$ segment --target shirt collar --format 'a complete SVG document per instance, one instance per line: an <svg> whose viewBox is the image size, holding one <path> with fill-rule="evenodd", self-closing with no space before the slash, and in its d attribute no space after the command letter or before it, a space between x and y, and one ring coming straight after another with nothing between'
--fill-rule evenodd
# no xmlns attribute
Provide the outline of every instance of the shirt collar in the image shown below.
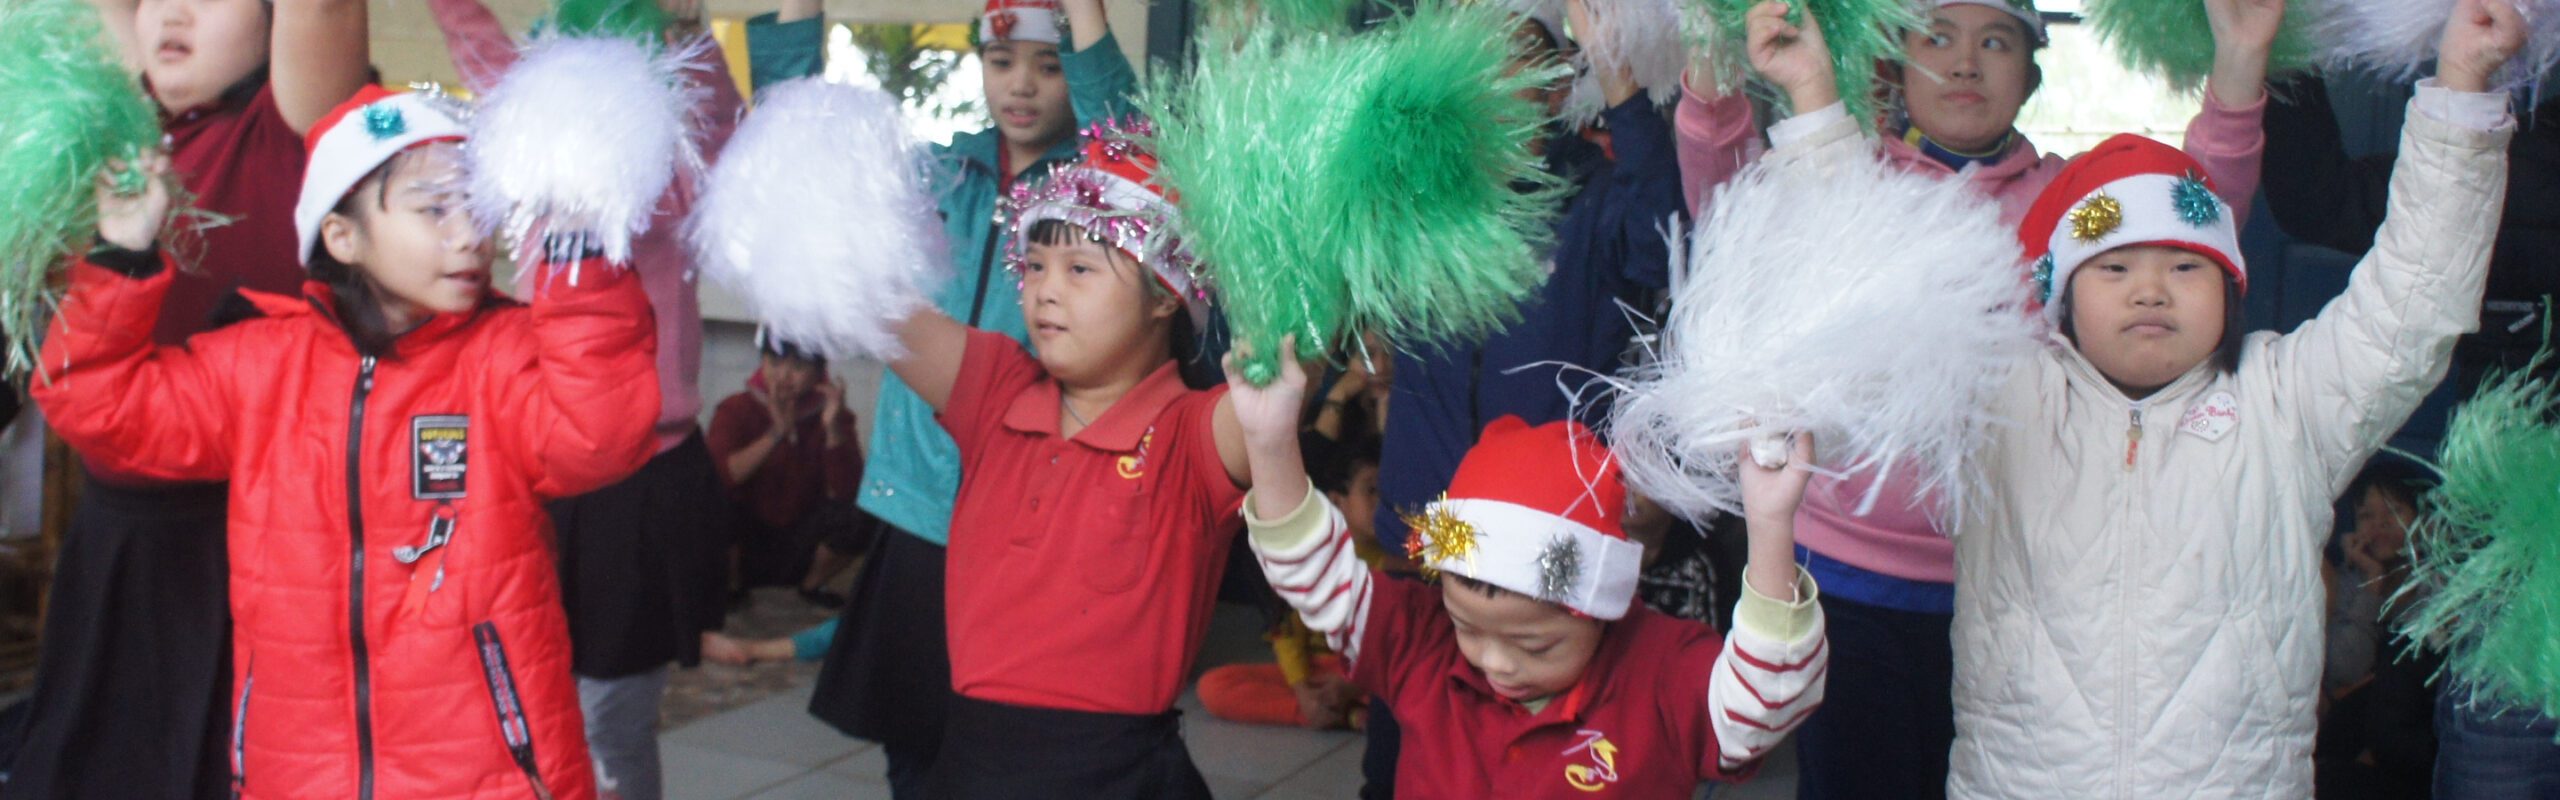
<svg viewBox="0 0 2560 800"><path fill-rule="evenodd" d="M1073 440L1099 450L1123 452L1136 451L1165 408L1190 391L1182 381L1176 363L1168 359L1075 435ZM1060 433L1059 421L1063 390L1054 378L1045 377L1014 398L1003 419L1004 427L1019 432L1054 437Z"/></svg>
<svg viewBox="0 0 2560 800"><path fill-rule="evenodd" d="M1998 142L1985 153L1965 153L1945 146L1936 142L1915 126L1906 129L1904 143L1911 146L1923 155L1951 169L1960 171L1976 164L1988 166L2000 162L2016 145L2020 137L2014 129L2004 134Z"/></svg>
<svg viewBox="0 0 2560 800"><path fill-rule="evenodd" d="M164 127L196 121L219 113L242 110L251 104L267 83L269 72L267 68L260 67L227 89L211 103L194 108L172 110L155 104ZM141 78L147 95L150 90L148 76Z"/></svg>
<svg viewBox="0 0 2560 800"><path fill-rule="evenodd" d="M1601 640L1577 683L1565 693L1552 699L1538 711L1530 712L1524 705L1497 694L1485 676L1462 656L1455 658L1446 676L1452 691L1473 691L1488 701L1517 708L1532 717L1551 722L1582 721L1590 709L1609 699L1615 687L1606 679L1624 658L1628 644L1634 637L1624 629L1628 619L1605 623ZM1642 609L1630 609L1629 616L1640 613Z"/></svg>

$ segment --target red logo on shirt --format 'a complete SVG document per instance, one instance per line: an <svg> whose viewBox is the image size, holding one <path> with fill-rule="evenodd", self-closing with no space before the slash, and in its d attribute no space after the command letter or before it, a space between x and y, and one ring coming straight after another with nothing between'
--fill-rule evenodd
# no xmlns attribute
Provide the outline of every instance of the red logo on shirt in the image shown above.
<svg viewBox="0 0 2560 800"><path fill-rule="evenodd" d="M1599 731L1585 729L1576 731L1581 740L1562 754L1570 757L1580 753L1589 753L1590 764L1570 764L1563 770L1568 784L1583 792L1599 792L1618 780L1619 774L1614 766L1619 747L1605 738L1605 734Z"/></svg>

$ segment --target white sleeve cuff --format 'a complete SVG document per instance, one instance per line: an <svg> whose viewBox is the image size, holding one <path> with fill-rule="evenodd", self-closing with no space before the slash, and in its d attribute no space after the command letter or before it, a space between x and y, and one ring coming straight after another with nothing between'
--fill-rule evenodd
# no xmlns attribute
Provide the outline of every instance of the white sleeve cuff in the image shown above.
<svg viewBox="0 0 2560 800"><path fill-rule="evenodd" d="M1844 102L1836 102L1822 108L1794 115L1772 125L1768 132L1772 150L1779 149L1803 140L1825 126L1848 117Z"/></svg>
<svg viewBox="0 0 2560 800"><path fill-rule="evenodd" d="M2420 112L2437 121L2475 131L2491 131L2509 123L2509 94L2502 92L2475 93L2453 90L2445 87L2433 76L2418 82L2413 106Z"/></svg>

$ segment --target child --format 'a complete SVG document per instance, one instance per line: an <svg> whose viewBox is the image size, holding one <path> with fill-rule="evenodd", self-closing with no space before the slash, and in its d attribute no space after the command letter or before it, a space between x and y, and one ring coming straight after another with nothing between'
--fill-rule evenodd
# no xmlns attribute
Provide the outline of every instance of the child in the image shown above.
<svg viewBox="0 0 2560 800"><path fill-rule="evenodd" d="M218 744L229 727L223 698L231 681L222 524L224 489L218 485L171 485L90 465L57 561L23 745L8 770L11 798L77 798L117 785L143 797L210 796L221 792L226 771ZM303 131L366 80L368 56L366 3L340 0L95 0L161 112L174 171L197 207L232 219L223 226L181 228L170 245L193 269L178 272L150 332L154 342L169 346L213 327L217 309L235 288L291 294L305 277L294 266L293 200L303 172Z"/></svg>
<svg viewBox="0 0 2560 800"><path fill-rule="evenodd" d="M1307 628L1302 618L1283 605L1278 623L1266 634L1277 659L1272 663L1233 664L1210 669L1200 677L1198 690L1204 710L1223 719L1256 724L1296 726L1321 729L1341 726L1362 727L1361 696L1348 681L1339 657L1328 648L1321 634ZM1301 436L1302 452L1309 454L1307 469L1312 486L1345 515L1357 557L1368 566L1381 567L1386 554L1376 546L1370 515L1379 503L1377 478L1379 451L1375 439L1363 438L1337 444L1312 432Z"/></svg>
<svg viewBox="0 0 2560 800"><path fill-rule="evenodd" d="M540 502L617 481L648 459L656 402L651 321L638 280L593 258L552 246L542 271L577 269L580 278L545 284L529 309L488 294L493 251L459 207L462 126L426 98L368 87L315 125L296 221L311 281L302 297L250 296L265 317L156 349L144 334L173 278L154 240L170 205L167 187L155 180L141 197L120 197L100 178L101 247L79 265L45 351L36 396L67 441L98 464L161 481L229 479L237 678L228 748L233 794L245 797L592 797L595 791L570 672L567 636Z"/></svg>
<svg viewBox="0 0 2560 800"><path fill-rule="evenodd" d="M1745 467L1753 553L1735 632L1721 642L1713 629L1631 605L1643 554L1619 527L1627 496L1614 462L1587 429L1570 420L1532 428L1514 416L1489 424L1441 499L1414 518L1411 552L1441 574L1440 586L1385 579L1351 558L1350 531L1338 509L1308 492L1293 441L1257 441L1252 450L1251 542L1273 584L1347 658L1356 683L1386 699L1404 731L1396 783L1403 794L1444 797L1688 797L1704 779L1739 780L1820 702L1827 657L1813 583L1793 565L1790 528L1809 473ZM1799 440L1794 459L1810 460L1810 440Z"/></svg>
<svg viewBox="0 0 2560 800"><path fill-rule="evenodd" d="M724 399L714 410L708 441L717 469L737 507L740 587L792 583L810 603L831 609L843 607L844 598L824 592L823 587L867 549L873 522L853 504L862 466L854 417L843 405L843 387L828 377L824 362L810 351L760 335L761 364L744 391Z"/></svg>
<svg viewBox="0 0 2560 800"><path fill-rule="evenodd" d="M1948 644L1955 606L1955 545L1938 527L1935 499L1916 496L1916 477L1887 481L1869 513L1856 513L1871 479L1816 479L1801 521L1799 558L1826 588L1823 600L1840 648L1827 702L1800 733L1800 798L1938 797L1946 784L1947 752L1955 734L1950 694L1934 688L1952 684L1953 654ZM1885 126L1878 148L1888 161L1906 170L1951 176L1998 200L2005 218L2014 222L2069 161L2039 150L2013 127L2023 105L2044 83L2034 55L2047 43L2044 20L2027 0L1929 0L1925 28L1904 34L1911 63L1887 68L1901 78L1901 117ZM2217 22L2217 63L2200 110L2187 129L2187 148L2237 215L2244 213L2260 170L2263 75L2283 5L2259 0L2201 0ZM1788 6L1772 2L1755 8L1751 25L1754 68L1786 91L1799 115L1772 126L1770 138L1780 144L1823 125L1838 97L1821 19L1799 27L1783 22ZM1739 95L1720 98L1691 92L1676 111L1687 189L1701 214L1714 188L1759 154L1750 103Z"/></svg>
<svg viewBox="0 0 2560 800"><path fill-rule="evenodd" d="M2500 0L2461 0L2443 34L2439 78L2423 84L2407 115L2389 220L2342 296L2293 334L2242 334L2236 308L2247 285L2231 209L2208 191L2197 161L2162 144L2133 136L2113 138L2063 171L2030 209L2020 230L2058 336L2016 378L1993 410L2008 421L1983 456L1981 491L1955 540L1959 565L1954 628L1956 737L1948 792L1961 798L2154 794L2187 797L2311 796L2314 708L2320 687L2322 606L2318 567L2338 491L2445 372L2453 340L2476 324L2513 128L2505 94L2488 94L2490 77L2524 42L2519 10Z"/></svg>
<svg viewBox="0 0 2560 800"><path fill-rule="evenodd" d="M951 525L947 601L954 700L931 785L935 797L1207 798L1207 786L1183 747L1174 705L1206 627L1246 480L1245 437L1297 439L1303 387L1186 389L1176 365L1205 309L1194 292L1193 265L1174 233L1179 215L1149 179L1155 160L1129 140L1089 133L1081 165L1056 171L1036 188L1017 185L1006 204L1008 258L1021 281L1019 312L1031 324L1033 355L1002 334L970 328L930 308L903 321L899 338L909 353L889 366L933 408L959 447L962 480Z"/></svg>
<svg viewBox="0 0 2560 800"><path fill-rule="evenodd" d="M895 796L917 798L937 756L952 685L945 628L945 550L961 478L959 453L929 407L900 375L884 379L871 420L873 433L859 505L898 533L884 536L864 567L843 618L845 635L838 638L814 688L811 713L851 736L881 742ZM1077 129L1131 111L1137 79L1108 24L1102 0L987 0L975 36L990 126L934 148L936 162L950 181L939 199L955 277L933 299L941 314L972 327L1029 341L1016 290L999 257L1004 227L994 217L1007 188L1039 178L1078 155ZM817 0L783 0L780 14L749 21L747 39L758 83L814 75L821 70L827 30Z"/></svg>

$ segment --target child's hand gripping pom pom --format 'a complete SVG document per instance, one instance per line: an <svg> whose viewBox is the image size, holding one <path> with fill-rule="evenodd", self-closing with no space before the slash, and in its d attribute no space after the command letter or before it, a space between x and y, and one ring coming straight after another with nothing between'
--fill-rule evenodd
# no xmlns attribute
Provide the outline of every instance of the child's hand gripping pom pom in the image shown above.
<svg viewBox="0 0 2560 800"><path fill-rule="evenodd" d="M515 246L518 263L532 263L538 225L548 232L577 234L614 264L628 263L632 239L648 229L661 197L680 170L699 171L703 162L689 134L701 89L685 71L688 53L626 39L553 36L533 39L520 59L488 94L470 120L471 203L476 218L498 229Z"/></svg>

